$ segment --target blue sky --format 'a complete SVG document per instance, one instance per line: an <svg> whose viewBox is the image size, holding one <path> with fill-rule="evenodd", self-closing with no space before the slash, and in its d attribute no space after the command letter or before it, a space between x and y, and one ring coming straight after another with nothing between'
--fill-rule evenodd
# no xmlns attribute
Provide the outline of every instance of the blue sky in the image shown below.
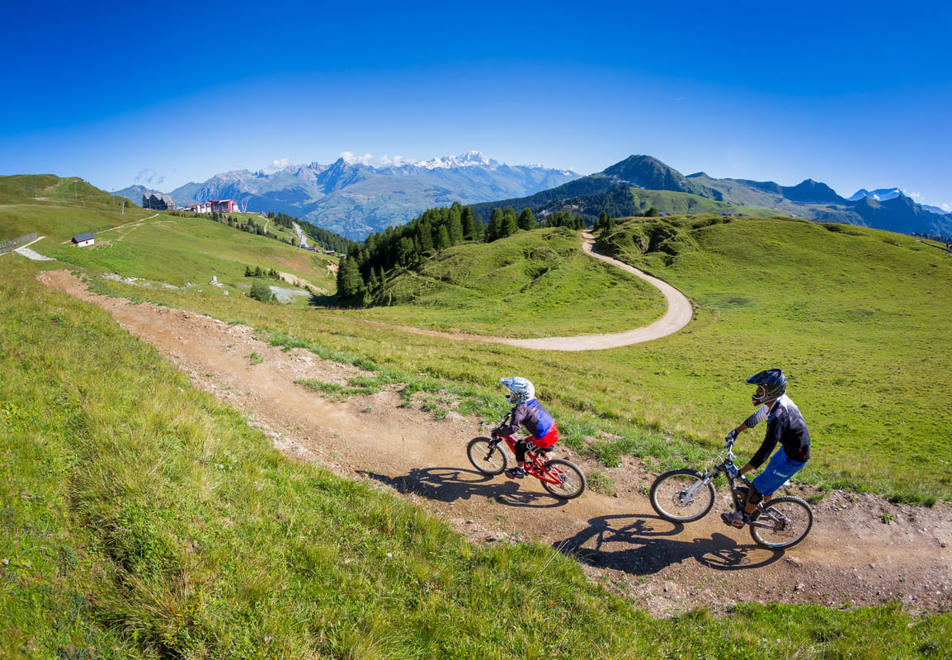
<svg viewBox="0 0 952 660"><path fill-rule="evenodd" d="M632 154L651 154L686 174L702 170L713 176L773 180L786 186L814 177L847 197L859 188L902 187L929 205L952 204L952 11L941 3L813 2L581 2L383 3L243 3L230 3L18 3L4 10L0 39L5 62L0 109L0 174L45 173L80 177L111 191L137 182L166 191L232 168L265 169L277 161L330 163L343 153L424 159L476 150L509 164L536 163L592 174Z"/></svg>

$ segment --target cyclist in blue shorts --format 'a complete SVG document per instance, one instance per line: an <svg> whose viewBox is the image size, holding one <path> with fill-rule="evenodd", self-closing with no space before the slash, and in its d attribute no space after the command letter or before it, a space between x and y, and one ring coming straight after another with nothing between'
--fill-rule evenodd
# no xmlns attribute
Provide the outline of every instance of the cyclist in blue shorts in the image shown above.
<svg viewBox="0 0 952 660"><path fill-rule="evenodd" d="M748 378L747 382L758 386L752 397L752 404L761 406L758 411L729 433L727 439L734 440L743 430L752 428L762 421L767 420L767 428L763 442L750 461L736 472L735 478L759 467L779 443L780 447L773 455L765 470L753 480L751 490L748 494L743 511L722 514L723 521L727 524L740 528L749 520L749 516L763 499L768 498L807 463L810 453L810 435L800 410L786 394L786 379L781 369L768 369Z"/></svg>

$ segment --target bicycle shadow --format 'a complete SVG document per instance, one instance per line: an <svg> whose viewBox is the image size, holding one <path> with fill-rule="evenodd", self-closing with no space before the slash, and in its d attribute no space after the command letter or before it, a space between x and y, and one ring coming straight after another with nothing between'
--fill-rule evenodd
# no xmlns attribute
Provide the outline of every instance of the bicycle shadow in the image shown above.
<svg viewBox="0 0 952 660"><path fill-rule="evenodd" d="M384 484L403 494L416 494L431 500L448 503L469 499L491 499L498 503L514 507L551 508L565 505L565 501L557 499L540 489L536 491L531 488L538 481L530 477L517 481L501 476L487 476L475 470L446 467L412 468L408 474L394 477L373 472L357 470L358 473Z"/></svg>
<svg viewBox="0 0 952 660"><path fill-rule="evenodd" d="M725 534L717 533L707 538L697 538L687 541L677 539L686 527L682 524L669 522L655 516L634 514L602 516L590 519L588 527L572 536L552 544L553 549L593 566L624 571L634 575L648 575L658 572L667 566L692 559L713 570L728 571L759 569L774 563L783 556L783 551L766 549L754 544L743 545Z"/></svg>

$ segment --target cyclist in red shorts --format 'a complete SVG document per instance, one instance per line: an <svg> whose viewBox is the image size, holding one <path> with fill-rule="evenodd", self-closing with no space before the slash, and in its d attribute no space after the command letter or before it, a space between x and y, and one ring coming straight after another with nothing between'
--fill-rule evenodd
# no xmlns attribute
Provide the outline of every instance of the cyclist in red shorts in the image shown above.
<svg viewBox="0 0 952 660"><path fill-rule="evenodd" d="M522 478L526 476L525 465L525 455L529 442L541 449L550 449L558 440L558 430L554 419L547 409L535 398L534 385L528 380L521 377L507 377L500 380L501 384L510 391L505 395L508 402L515 405L510 412L506 423L493 430L492 435L513 435L523 426L531 435L516 442L515 449L517 466L506 470L506 476L510 478Z"/></svg>

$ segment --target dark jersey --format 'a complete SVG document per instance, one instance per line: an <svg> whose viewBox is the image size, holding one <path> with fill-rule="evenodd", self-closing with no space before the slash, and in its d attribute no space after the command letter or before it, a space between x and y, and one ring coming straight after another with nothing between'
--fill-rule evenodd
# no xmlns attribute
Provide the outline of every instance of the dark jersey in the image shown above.
<svg viewBox="0 0 952 660"><path fill-rule="evenodd" d="M811 440L804 418L795 404L787 395L782 395L766 415L767 427L764 441L749 462L755 468L759 468L772 452L779 442L790 459L800 462L805 462L809 460ZM764 419L764 409L750 417L746 422L748 427L752 427Z"/></svg>

